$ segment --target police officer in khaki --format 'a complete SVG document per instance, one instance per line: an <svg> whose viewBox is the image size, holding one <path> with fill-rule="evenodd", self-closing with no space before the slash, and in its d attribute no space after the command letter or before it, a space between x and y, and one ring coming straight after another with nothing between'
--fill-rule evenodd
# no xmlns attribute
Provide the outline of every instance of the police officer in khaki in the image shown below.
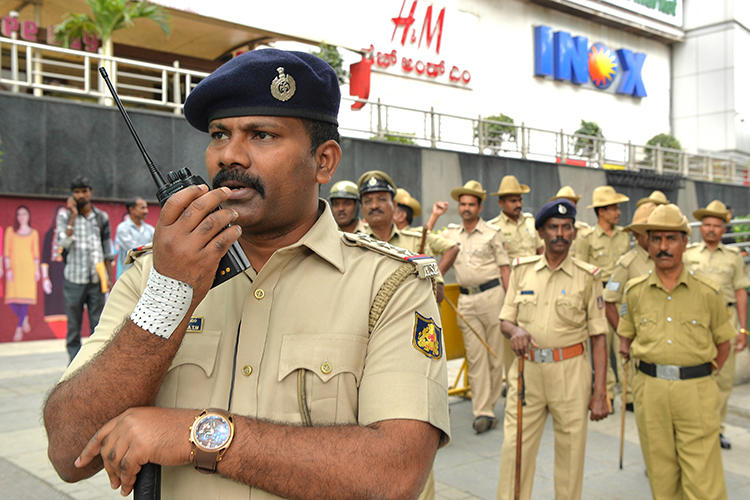
<svg viewBox="0 0 750 500"><path fill-rule="evenodd" d="M646 274L654 267L648 253L648 234L632 231L633 225L645 223L651 213L657 206L652 203L643 203L635 211L631 225L627 226L622 230L626 232L632 232L636 245L617 260L615 267L604 289L603 294L607 319L611 327L616 331L619 321L619 313L623 300L625 287L628 281L639 276ZM629 366L630 380L626 389L626 409L633 412L632 383L632 377L634 366L631 361ZM623 361L618 348L617 355L618 366L623 366Z"/></svg>
<svg viewBox="0 0 750 500"><path fill-rule="evenodd" d="M105 467L112 486L128 494L143 463L161 464L161 498L233 499L415 497L425 482L438 446L448 440L447 380L440 325L431 282L436 272L434 259L407 260L406 252L339 231L327 203L319 198L320 186L331 180L341 157L336 123L340 97L337 75L327 63L308 53L266 49L247 52L226 63L194 87L185 104L185 118L197 129L210 133L204 159L214 189L192 185L172 195L163 208L154 238L153 253L142 251L114 287L93 337L83 347L45 403L44 415L51 462L66 481L78 481ZM221 284L212 288L221 256L237 240L250 266Z"/></svg>
<svg viewBox="0 0 750 500"><path fill-rule="evenodd" d="M597 218L597 224L577 244L575 256L582 260L600 268L602 282L607 283L619 257L628 251L630 247L629 237L618 224L621 214L619 204L630 200L627 196L617 192L610 186L598 186L593 193L593 203L587 208L594 208ZM608 397L613 400L615 389L616 379L613 366L609 363L607 373L607 387ZM613 344L614 330L609 329L607 336L607 352L611 353L617 346Z"/></svg>
<svg viewBox="0 0 750 500"><path fill-rule="evenodd" d="M491 195L499 197L498 201L501 211L498 216L490 220L490 224L501 228L506 244L506 249L511 260L520 257L540 254L543 250L543 243L534 227L534 217L530 214L522 211L523 204L522 195L530 192L530 186L519 183L515 176L506 174L501 181L498 191Z"/></svg>
<svg viewBox="0 0 750 500"><path fill-rule="evenodd" d="M555 196L554 196L547 201L551 201L561 199L566 199L572 202L577 208L577 202L581 199L581 195L576 194L574 190L571 186L567 185L559 189ZM590 225L583 221L576 220L575 222L576 236L570 247L569 251L571 255L576 255L575 250L577 242L587 234L591 229Z"/></svg>
<svg viewBox="0 0 750 500"><path fill-rule="evenodd" d="M530 499L537 454L548 413L552 415L555 434L555 466L554 470L555 498L581 499L588 410L592 420L604 419L608 413L605 384L606 359L605 344L606 322L598 268L570 256L568 249L575 235L575 205L564 198L546 203L537 213L535 224L545 244L545 253L539 256L518 258L513 261L510 283L500 316L503 334L510 339L511 346L516 355L524 357L524 396L520 498ZM505 410L504 431L497 498L513 499L516 456L518 377L518 357L510 369L510 383ZM587 354L588 338L591 342L594 368L593 396L590 364Z"/></svg>
<svg viewBox="0 0 750 500"><path fill-rule="evenodd" d="M464 318L457 317L459 326L462 330L472 397L472 407L474 419L472 426L476 433L482 433L496 427L494 407L502 392L504 351L510 352L508 341L501 334L498 313L503 301L510 274L509 261L501 231L483 220L480 215L486 192L478 181L470 180L463 186L452 190L451 197L458 202L458 210L462 220L462 225L451 224L442 234L447 238L458 243L462 247L454 264L457 281L460 287L458 310ZM498 356L493 356L470 329L479 335L490 345Z"/></svg>
<svg viewBox="0 0 750 500"><path fill-rule="evenodd" d="M329 198L333 215L338 226L341 231L350 233L354 233L361 224L359 217L359 193L355 183L348 180L344 180L336 183L331 187L329 194Z"/></svg>
<svg viewBox="0 0 750 500"><path fill-rule="evenodd" d="M735 352L741 352L747 345L747 293L746 288L750 285L750 281L746 275L743 258L737 247L725 245L720 241L726 229L725 223L729 221L729 213L722 201L714 200L705 207L693 212L694 217L701 221L700 230L703 242L689 245L683 259L689 270L700 271L715 281L719 286L729 311L732 324L739 333L727 360L717 375L717 383L720 391L719 406L722 428L719 435L721 447L725 449L731 449L731 443L724 433L723 423L726 417L728 401L734 383L735 367Z"/></svg>
<svg viewBox="0 0 750 500"><path fill-rule="evenodd" d="M617 333L620 337L620 352L626 357L633 357L638 365L634 385L635 413L642 451L653 496L656 500L682 498L691 500L727 498L718 436L720 420L717 409L719 393L712 370L721 368L727 358L735 330L730 323L723 297L716 285L708 278L688 270L682 259L687 244L688 222L676 205L659 205L649 216L646 223L632 225L633 231L648 232L648 252L654 264L654 271L630 281L627 286Z"/></svg>
<svg viewBox="0 0 750 500"><path fill-rule="evenodd" d="M394 223L396 186L392 179L385 172L374 170L363 173L358 181L358 185L364 216L368 226L360 230L365 234L398 247L417 253L422 243L422 232L408 229L400 230ZM441 257L438 267L442 275L452 266L459 251L459 247L454 242L428 233L426 239L423 254Z"/></svg>

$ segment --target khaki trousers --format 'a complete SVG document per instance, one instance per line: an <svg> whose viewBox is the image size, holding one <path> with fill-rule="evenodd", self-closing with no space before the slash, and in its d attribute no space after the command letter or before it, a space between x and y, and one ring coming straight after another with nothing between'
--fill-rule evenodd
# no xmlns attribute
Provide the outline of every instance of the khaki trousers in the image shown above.
<svg viewBox="0 0 750 500"><path fill-rule="evenodd" d="M505 294L501 285L477 294L459 294L458 310L473 328L493 349L498 354L497 358L491 355L464 321L458 316L457 321L462 333L468 366L468 375L471 392L473 414L475 418L482 415L494 417L494 407L501 394L503 371L503 352L504 344L510 344L501 333L499 315Z"/></svg>
<svg viewBox="0 0 750 500"><path fill-rule="evenodd" d="M723 424L727 414L728 402L734 382L736 367L736 356L735 349L736 337L730 343L730 349L728 357L721 369L715 376L719 392L718 409L720 417L720 432L724 433L724 426ZM736 306L731 306L729 309L730 320L735 329L739 331L739 321L737 313Z"/></svg>
<svg viewBox="0 0 750 500"><path fill-rule="evenodd" d="M562 500L581 499L589 402L591 397L591 377L590 364L585 354L567 360L550 363L535 363L527 360L524 364L525 394L526 404L523 408L522 453L520 498L530 500L537 454L548 413L552 416L555 435L554 451L555 455L554 472L555 498ZM501 451L501 458L497 499L502 500L513 499L515 475L517 415L517 376L518 363L516 359L511 366L504 421L504 438Z"/></svg>
<svg viewBox="0 0 750 500"><path fill-rule="evenodd" d="M642 451L648 474L653 498L657 500L711 500L727 498L719 440L718 389L714 377L710 376L687 380L663 380L637 372L634 385L635 413Z"/></svg>

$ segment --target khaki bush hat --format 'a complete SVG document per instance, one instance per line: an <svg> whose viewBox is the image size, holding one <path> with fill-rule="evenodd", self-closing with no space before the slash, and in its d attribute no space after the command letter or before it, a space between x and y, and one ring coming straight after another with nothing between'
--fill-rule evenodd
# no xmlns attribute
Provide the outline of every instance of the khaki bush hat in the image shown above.
<svg viewBox="0 0 750 500"><path fill-rule="evenodd" d="M528 193L530 192L530 187L527 185L519 183L515 176L511 175L505 175L501 181L498 191L490 194L494 196L518 195Z"/></svg>
<svg viewBox="0 0 750 500"><path fill-rule="evenodd" d="M633 215L632 223L624 228L622 229L625 231L630 231L637 232L640 234L646 234L641 232L632 230L632 226L646 223L649 216L655 209L657 205L651 202L645 202L638 207Z"/></svg>
<svg viewBox="0 0 750 500"><path fill-rule="evenodd" d="M564 186L558 190L557 194L547 201L551 201L564 198L576 203L580 200L581 196L576 194L574 190L571 186Z"/></svg>
<svg viewBox="0 0 750 500"><path fill-rule="evenodd" d="M717 200L713 200L706 208L699 209L693 212L693 216L698 220L702 221L704 217L710 216L717 217L727 222L729 221L729 212L725 205L721 201Z"/></svg>
<svg viewBox="0 0 750 500"><path fill-rule="evenodd" d="M654 190L648 197L642 198L636 203L638 207L645 203L652 203L656 205L668 204L669 202L665 194L658 190Z"/></svg>
<svg viewBox="0 0 750 500"><path fill-rule="evenodd" d="M635 232L642 233L649 231L679 231L690 235L690 230L687 219L676 205L671 204L661 205L657 206L648 217L646 223L635 224L631 224L630 229Z"/></svg>
<svg viewBox="0 0 750 500"><path fill-rule="evenodd" d="M418 217L422 214L422 210L421 205L416 199L412 197L408 191L402 188L398 188L396 191L396 194L394 198L395 203L407 206L412 210L414 217Z"/></svg>
<svg viewBox="0 0 750 500"><path fill-rule="evenodd" d="M603 186L600 186L594 189L593 196L593 203L586 208L593 208L602 207L629 201L629 197L620 193L617 193L612 186L607 185Z"/></svg>
<svg viewBox="0 0 750 500"><path fill-rule="evenodd" d="M478 197L481 201L485 200L487 194L480 183L475 180L471 180L467 182L462 187L456 188L451 191L451 196L454 200L459 201L459 196L466 194L472 195Z"/></svg>

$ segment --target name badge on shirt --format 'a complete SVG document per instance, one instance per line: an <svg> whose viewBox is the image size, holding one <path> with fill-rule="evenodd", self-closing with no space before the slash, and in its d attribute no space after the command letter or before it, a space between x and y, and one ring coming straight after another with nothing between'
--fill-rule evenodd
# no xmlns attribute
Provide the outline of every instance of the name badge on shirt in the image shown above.
<svg viewBox="0 0 750 500"><path fill-rule="evenodd" d="M534 291L532 290L521 290L520 293L520 295L533 295L534 293Z"/></svg>
<svg viewBox="0 0 750 500"><path fill-rule="evenodd" d="M618 282L608 281L606 285L606 289L610 291L616 292L618 291L620 287L620 283Z"/></svg>
<svg viewBox="0 0 750 500"><path fill-rule="evenodd" d="M415 324L413 338L413 346L420 352L429 358L440 359L442 355L442 347L441 330L432 318L428 318L417 312L415 314Z"/></svg>
<svg viewBox="0 0 750 500"><path fill-rule="evenodd" d="M201 333L203 329L204 321L204 317L191 317L186 332L189 333Z"/></svg>

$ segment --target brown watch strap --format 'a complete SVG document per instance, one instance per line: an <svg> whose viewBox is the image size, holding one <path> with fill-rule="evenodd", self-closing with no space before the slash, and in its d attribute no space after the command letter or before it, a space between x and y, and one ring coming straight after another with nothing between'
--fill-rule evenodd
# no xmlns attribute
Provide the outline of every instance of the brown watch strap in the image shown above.
<svg viewBox="0 0 750 500"><path fill-rule="evenodd" d="M218 450L212 451L205 451L201 449L193 443L193 464L198 471L206 473L215 473L217 468L218 463L221 459L228 445ZM216 408L210 408L204 410L198 417L198 419L209 413L219 414L229 422L231 427L233 424L233 419L231 414L224 409ZM231 443L231 435L230 440Z"/></svg>

